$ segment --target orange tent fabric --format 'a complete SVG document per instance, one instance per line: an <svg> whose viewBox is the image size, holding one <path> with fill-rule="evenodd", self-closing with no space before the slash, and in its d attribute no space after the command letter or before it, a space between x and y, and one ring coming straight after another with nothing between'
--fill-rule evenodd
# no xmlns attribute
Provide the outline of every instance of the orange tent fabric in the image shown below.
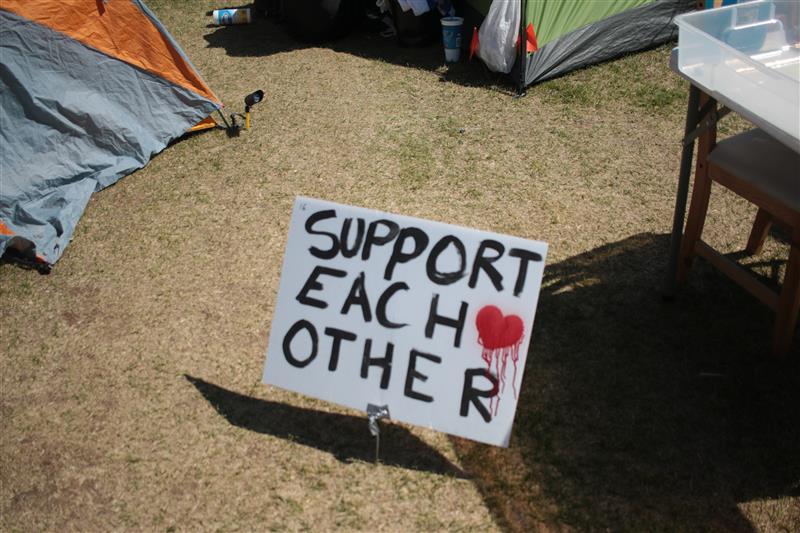
<svg viewBox="0 0 800 533"><path fill-rule="evenodd" d="M220 101L199 76L180 51L175 48L137 3L126 0L95 1L77 0L62 0L55 2L48 0L3 0L1 8L53 29L99 51L164 78L178 85L191 90L213 101Z"/></svg>

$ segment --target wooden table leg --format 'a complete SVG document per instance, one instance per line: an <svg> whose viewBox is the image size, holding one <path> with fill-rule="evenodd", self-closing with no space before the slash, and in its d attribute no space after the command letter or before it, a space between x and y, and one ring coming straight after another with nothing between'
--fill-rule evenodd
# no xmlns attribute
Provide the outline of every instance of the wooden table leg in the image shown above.
<svg viewBox="0 0 800 533"><path fill-rule="evenodd" d="M693 156L694 142L684 144L682 152L678 184L671 237L668 264L662 292L664 299L673 299L677 288L677 279L678 261L681 244L688 194L689 185ZM689 93L685 129L685 138L697 128L699 122L700 90L691 84Z"/></svg>
<svg viewBox="0 0 800 533"><path fill-rule="evenodd" d="M776 320L773 339L773 355L777 357L783 357L789 352L800 311L800 226L793 229L791 248L787 268L776 311Z"/></svg>

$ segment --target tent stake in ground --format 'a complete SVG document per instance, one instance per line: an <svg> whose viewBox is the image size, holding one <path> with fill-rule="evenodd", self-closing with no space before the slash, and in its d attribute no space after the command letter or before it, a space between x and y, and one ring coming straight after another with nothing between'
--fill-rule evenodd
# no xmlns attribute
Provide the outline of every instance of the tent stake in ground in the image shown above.
<svg viewBox="0 0 800 533"><path fill-rule="evenodd" d="M237 118L242 118L245 120L244 129L249 130L250 128L251 120L250 113L251 107L262 101L265 93L261 90L258 90L246 96L244 100L245 106L245 114L237 113L230 114L232 123L228 130L229 135L236 136L240 133L242 126L238 123Z"/></svg>
<svg viewBox="0 0 800 533"><path fill-rule="evenodd" d="M244 113L230 113L231 123L230 124L221 110L217 110L225 126L224 127L229 137L237 137L241 131L242 126L237 119L244 119L244 129L249 131L251 123L251 108L262 101L264 97L264 90L257 90L245 97L244 102L245 106ZM192 132L196 132L219 127L216 121L210 116L187 131Z"/></svg>

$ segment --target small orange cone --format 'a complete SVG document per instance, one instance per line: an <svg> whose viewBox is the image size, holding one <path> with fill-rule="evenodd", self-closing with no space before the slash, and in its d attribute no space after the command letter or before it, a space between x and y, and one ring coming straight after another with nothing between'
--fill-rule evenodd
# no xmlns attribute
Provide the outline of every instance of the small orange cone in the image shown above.
<svg viewBox="0 0 800 533"><path fill-rule="evenodd" d="M473 57L477 52L479 48L479 44L478 29L477 27L473 27L473 33L470 45L470 49L469 60L471 61Z"/></svg>
<svg viewBox="0 0 800 533"><path fill-rule="evenodd" d="M526 27L526 39L527 43L526 47L528 53L536 52L539 48L537 39L532 22Z"/></svg>

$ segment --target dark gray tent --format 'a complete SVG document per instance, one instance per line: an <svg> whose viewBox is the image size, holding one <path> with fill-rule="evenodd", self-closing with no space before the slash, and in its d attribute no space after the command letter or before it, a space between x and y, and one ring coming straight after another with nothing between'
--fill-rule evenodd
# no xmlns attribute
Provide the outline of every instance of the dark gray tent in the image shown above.
<svg viewBox="0 0 800 533"><path fill-rule="evenodd" d="M520 57L524 57L525 61L517 61L512 75L521 88L585 66L658 45L675 37L677 30L672 21L675 16L695 8L696 0L494 0L499 1L519 1L521 5L520 33L527 45L520 48ZM462 0L457 3L466 19L469 34L473 26L478 24L489 11L493 0Z"/></svg>

